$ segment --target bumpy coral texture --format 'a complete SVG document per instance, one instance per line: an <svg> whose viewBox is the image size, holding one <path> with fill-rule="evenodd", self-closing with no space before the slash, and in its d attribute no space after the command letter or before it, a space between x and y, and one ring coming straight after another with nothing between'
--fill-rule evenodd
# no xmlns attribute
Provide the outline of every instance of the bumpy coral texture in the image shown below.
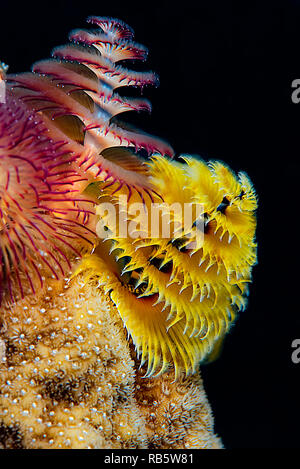
<svg viewBox="0 0 300 469"><path fill-rule="evenodd" d="M129 111L150 111L152 105L144 98L126 98L116 89L130 86L139 89L159 82L154 72L134 72L123 65L126 60L145 60L148 50L133 41L133 30L121 21L107 18L91 17L88 21L97 27L93 30L75 30L70 35L71 43L53 50L52 59L35 63L32 72L6 76L2 66L1 79L6 81L6 102L0 105L0 443L3 448L218 448L223 445L213 431L213 419L199 373L199 363L215 354L239 312L245 308L252 268L256 261L255 227L256 194L249 179L243 172L236 175L223 163L184 156L178 161L172 161L173 151L168 144L121 121L117 115ZM126 222L135 222L132 210L137 202L149 214L156 203L170 220L171 233L165 236L135 227L136 237L115 232L110 214L104 214L102 202L111 204L119 214L126 213ZM186 227L170 209L173 203L203 207L201 212L193 211L192 226ZM202 242L193 244L199 234Z"/></svg>
<svg viewBox="0 0 300 469"><path fill-rule="evenodd" d="M213 421L211 412L199 375L188 378L182 377L174 383L174 373L168 373L158 379L143 379L144 370L138 370L135 356L132 352L119 316L111 300L94 284L87 285L78 277L71 281L52 282L36 296L30 296L19 302L13 309L7 308L3 311L2 337L0 345L1 362L0 367L0 447L5 448L201 448L220 447L220 442L213 433Z"/></svg>

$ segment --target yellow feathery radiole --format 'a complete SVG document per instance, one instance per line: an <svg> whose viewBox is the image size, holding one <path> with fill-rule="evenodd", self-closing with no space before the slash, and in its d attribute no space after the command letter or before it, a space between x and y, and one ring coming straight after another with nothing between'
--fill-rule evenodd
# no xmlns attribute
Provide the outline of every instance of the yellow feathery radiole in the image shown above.
<svg viewBox="0 0 300 469"><path fill-rule="evenodd" d="M133 239L129 236L123 238L117 236L112 229L110 216L104 216L102 221L108 229L107 236L111 247L108 260L103 257L103 242L97 249L97 258L91 256L84 259L79 271L86 271L86 276L97 276L114 302L141 359L141 363L149 362L145 376L158 375L171 366L175 367L176 378L182 372L188 374L194 372L198 364L210 354L215 344L219 343L234 322L237 312L244 309L246 305L247 285L251 279L251 268L256 260L256 245L254 240L256 199L252 185L246 175L240 173L238 179L224 164L217 162L207 164L195 158L183 157L184 163L173 162L156 154L149 163L150 179L155 193L170 204L177 202L181 204L195 202L203 205L202 223L193 223L193 230L185 231L183 224L176 234L171 232L168 237L151 237L151 226L146 227L149 231ZM132 206L136 199L130 201L126 198L114 201L128 215L126 221L134 221ZM195 230L202 230L203 239L199 246L188 248L195 237ZM149 197L144 203L145 210L151 211L151 201ZM162 204L164 213L170 215L167 204ZM171 225L176 216L170 216Z"/></svg>

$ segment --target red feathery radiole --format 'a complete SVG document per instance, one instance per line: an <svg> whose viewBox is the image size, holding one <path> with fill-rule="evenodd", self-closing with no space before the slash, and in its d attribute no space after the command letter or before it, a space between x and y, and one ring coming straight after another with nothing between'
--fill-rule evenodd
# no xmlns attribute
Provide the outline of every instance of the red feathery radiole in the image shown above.
<svg viewBox="0 0 300 469"><path fill-rule="evenodd" d="M131 147L135 153L144 148L149 156L155 153L172 156L174 151L166 142L119 121L117 123L113 118L123 112L131 111L152 110L148 100L141 98L123 98L115 90L121 87L133 87L142 89L147 85L158 85L158 76L152 72L139 72L128 69L117 62L135 60L146 60L147 48L133 41L133 30L120 20L102 17L89 17L88 22L97 25L98 29L89 30L76 30L70 33L71 43L54 49L50 60L44 60L36 63L33 68L33 72L8 76L8 85L13 91L26 105L40 113L52 137L56 140L64 140L70 153L79 157L74 163L80 176L88 181L103 180L129 187L128 194L131 189L152 191L145 177L146 168L142 173L137 157L133 160L137 165L132 169L132 152L127 155L128 163L124 164L124 151L120 165L118 153L110 152L109 162L105 156L105 150L114 147ZM132 170L127 170L130 165Z"/></svg>
<svg viewBox="0 0 300 469"><path fill-rule="evenodd" d="M37 114L30 110L19 100L7 93L5 103L0 103L0 301L4 294L12 301L24 296L28 289L34 293L37 287L43 285L43 276L45 271L57 280L71 269L70 252L74 255L80 255L81 247L76 243L76 239L92 244L92 232L87 225L89 215L94 213L92 203L81 196L72 181L76 175L69 162L70 158L61 141L56 142L49 138L44 123Z"/></svg>

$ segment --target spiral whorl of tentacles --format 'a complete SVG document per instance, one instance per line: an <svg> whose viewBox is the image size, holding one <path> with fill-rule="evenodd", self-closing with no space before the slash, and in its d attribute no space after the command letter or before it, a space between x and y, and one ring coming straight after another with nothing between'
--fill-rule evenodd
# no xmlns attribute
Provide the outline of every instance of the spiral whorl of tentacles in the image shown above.
<svg viewBox="0 0 300 469"><path fill-rule="evenodd" d="M245 174L241 173L237 177L224 165L218 162L212 162L208 165L197 159L185 157L186 164L178 163L156 156L149 165L152 185L157 193L163 194L164 202L154 199L170 222L170 226L177 224L177 228L164 237L152 237L151 212L153 204L149 196L143 204L148 216L149 225L137 222L133 208L135 203L126 203L126 198L115 199L121 214L126 209L128 225L133 224L133 233L139 233L135 238L115 236L113 219L98 208L101 224L107 227L105 239L94 255L86 257L77 272L86 271L87 278L97 276L104 289L109 292L132 338L142 363L148 362L147 376L164 372L173 363L177 375L182 371L188 373L195 371L200 361L208 357L212 350L219 347L225 334L234 320L238 311L245 308L252 267L256 260L256 245L254 241L256 221L255 217L256 197L251 183ZM184 231L184 224L178 226L178 220L172 211L172 205L179 200L182 207L192 201L202 207L201 215L193 221L194 232L190 229ZM200 230L199 241L195 242Z"/></svg>
<svg viewBox="0 0 300 469"><path fill-rule="evenodd" d="M53 156L55 163L46 168L43 162L39 167L53 183L48 185L47 217L54 216L51 201L54 193L53 184L70 184L62 192L74 191L77 196L73 201L61 198L54 210L62 212L65 205L83 218L82 226L97 233L93 240L95 248L84 258L80 267L74 274L84 273L86 279L96 278L115 304L141 358L141 363L148 362L147 375L159 374L174 364L177 376L180 372L193 373L200 361L209 355L215 345L219 344L235 318L237 311L243 309L246 303L247 285L251 279L251 269L256 260L255 227L256 196L250 181L243 172L236 177L225 165L218 162L205 163L197 158L183 157L184 163L171 161L172 149L162 141L114 119L120 113L132 110L150 110L149 101L139 98L124 98L117 94L116 89L125 86L140 87L157 83L157 76L151 72L133 72L116 63L120 61L146 58L147 52L144 47L133 42L133 31L120 20L93 17L88 20L99 27L95 31L76 30L70 34L71 44L53 50L53 59L39 62L34 65L33 72L8 76L7 87L20 107L27 106L46 130L45 134L57 155ZM104 213L102 203L108 202L115 207L119 218L125 214L124 223L136 223L135 204L142 202L142 209L150 219L154 204L169 220L170 233L163 236L148 225L143 231L136 225L131 234L121 235L115 231L115 223L110 214ZM180 217L174 215L172 204L186 205L201 206L201 212L194 211L191 225L187 228ZM10 252L5 263L5 276L11 259L18 259L19 254L14 252L19 231L15 229L15 241L7 238L5 251ZM96 204L95 216L91 216L87 207L81 210L79 204ZM148 161L140 158L139 149L145 149L150 157ZM42 197L38 186L34 193L38 202ZM8 185L7 179L0 180L0 190ZM61 222L71 217L54 214ZM18 183L18 169L10 172ZM105 241L99 238L104 227L106 232ZM38 176L39 184L44 183L44 179ZM0 164L3 150L0 146ZM21 243L18 248L21 252L24 247Z"/></svg>
<svg viewBox="0 0 300 469"><path fill-rule="evenodd" d="M123 86L142 88L146 85L156 85L158 80L153 72L134 72L116 63L120 61L136 59L145 60L148 51L142 46L131 41L134 32L121 21L104 18L92 17L87 20L98 26L97 30L88 31L82 30L73 31L69 36L73 43L54 49L52 59L39 62L33 66L33 72L9 76L9 83L15 95L37 112L41 112L51 135L66 142L66 148L78 156L76 166L79 173L89 180L103 180L111 183L115 182L137 188L147 183L140 170L141 163L136 162L137 171L128 172L127 168L114 163L114 157L118 162L118 155L103 156L105 149L113 147L130 146L135 150L144 149L149 153L157 152L161 154L172 155L172 149L162 141L123 123L117 124L113 119L116 115L128 111L151 110L149 100L138 98L122 98L115 90ZM135 169L134 160L128 163L128 169Z"/></svg>

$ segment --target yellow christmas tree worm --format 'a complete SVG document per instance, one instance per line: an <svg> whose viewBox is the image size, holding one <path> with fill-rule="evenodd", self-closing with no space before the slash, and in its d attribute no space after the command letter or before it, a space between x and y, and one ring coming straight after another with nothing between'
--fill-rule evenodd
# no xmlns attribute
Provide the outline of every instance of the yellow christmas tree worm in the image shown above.
<svg viewBox="0 0 300 469"><path fill-rule="evenodd" d="M145 198L140 211L147 210L147 231L140 231L137 237L116 237L111 217L101 214L101 226L107 226L106 239L100 244L94 254L84 259L77 272L86 272L86 276L98 276L100 283L115 303L127 329L133 340L142 363L147 362L148 366L146 376L162 373L171 366L175 365L176 377L182 371L188 374L196 371L198 365L212 350L214 344L222 338L235 319L237 311L245 309L248 286L251 279L251 269L256 260L255 227L256 196L251 183L245 174L241 174L237 177L223 164L215 161L207 165L202 161L186 157L185 164L172 162L156 155L149 165L149 175L155 195L160 193L164 203L156 203L166 212L180 198L181 204L195 202L203 207L198 220L194 219L187 233L170 214L166 213L177 229L166 238L151 238L151 211L153 207L153 198ZM116 203L126 214L132 224L135 217L130 217L131 208L135 203L121 197L115 197ZM198 245L194 242L200 229L202 234ZM103 256L107 242L110 247L108 255Z"/></svg>

